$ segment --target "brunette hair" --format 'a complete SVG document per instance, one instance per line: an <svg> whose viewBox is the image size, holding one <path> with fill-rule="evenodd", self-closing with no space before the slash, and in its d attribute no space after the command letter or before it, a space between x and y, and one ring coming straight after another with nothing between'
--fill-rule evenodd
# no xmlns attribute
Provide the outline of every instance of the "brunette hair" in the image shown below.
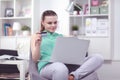
<svg viewBox="0 0 120 80"><path fill-rule="evenodd" d="M55 12L52 10L47 10L43 12L41 19L41 21L44 21L45 20L45 16L57 16L56 12ZM43 26L41 22L41 31L40 29L41 32L45 30L44 26Z"/></svg>

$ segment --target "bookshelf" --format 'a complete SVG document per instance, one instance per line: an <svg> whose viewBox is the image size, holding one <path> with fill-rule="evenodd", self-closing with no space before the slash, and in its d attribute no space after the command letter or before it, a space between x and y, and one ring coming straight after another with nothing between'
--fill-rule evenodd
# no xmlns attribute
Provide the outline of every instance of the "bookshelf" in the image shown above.
<svg viewBox="0 0 120 80"><path fill-rule="evenodd" d="M13 24L16 22L20 24L22 26L20 27L27 25L30 29L30 34L34 33L33 25L34 21L33 18L35 18L31 15L33 15L33 0L0 0L0 42L1 46L0 44L0 49L17 49L17 43L20 38L25 39L25 41L27 37L28 41L30 39L30 35L26 36L23 35L22 30L17 31L19 32L19 35L17 36L15 36L15 31L13 29ZM13 13L10 15L8 15L8 11L9 12ZM12 45L12 47L8 46L11 45Z"/></svg>
<svg viewBox="0 0 120 80"><path fill-rule="evenodd" d="M9 36L9 35L6 35L5 32L6 34L5 29L6 29L5 24L9 24L11 28L13 27L13 23L15 22L19 22L21 25L22 26L26 25L30 27L30 28L33 26L32 23L33 25L32 18L33 20L32 15L32 8L33 10L32 6L33 8L32 4L32 0L0 0L0 36ZM12 34L13 35L10 35L11 36L14 36L14 30ZM22 33L20 30L19 35L23 35L20 33ZM31 34L33 32L31 28Z"/></svg>
<svg viewBox="0 0 120 80"><path fill-rule="evenodd" d="M113 48L112 45L112 38L113 34L112 36L113 30L112 32L113 27L111 27L111 1L109 0L70 0L70 3L74 1L75 4L79 4L79 6L82 6L82 10L78 10L80 11L76 13L74 8L74 10L72 14L71 12L69 15L69 24L70 22L69 27L70 27L69 29L69 33L72 37L73 35L72 31L72 27L73 25L77 25L79 26L78 35L77 37L79 38L86 39L90 40L89 55L91 55L95 53L99 53L103 56L105 60L109 60L112 59ZM87 8L86 6L87 4Z"/></svg>

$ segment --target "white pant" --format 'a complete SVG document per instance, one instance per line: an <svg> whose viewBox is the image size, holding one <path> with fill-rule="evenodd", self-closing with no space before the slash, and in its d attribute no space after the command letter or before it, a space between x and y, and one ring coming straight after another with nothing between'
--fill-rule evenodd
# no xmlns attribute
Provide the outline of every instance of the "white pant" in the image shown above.
<svg viewBox="0 0 120 80"><path fill-rule="evenodd" d="M66 65L60 62L54 62L56 63L52 63L47 65L41 70L40 74L41 80L68 80L68 72L69 72L67 67L65 66ZM84 60L83 63L79 68L69 74L73 74L75 76L75 80L77 80L84 76L85 75L90 73L94 71L100 67L103 63L103 61L104 61L102 56L98 54L94 55L84 58L86 59Z"/></svg>

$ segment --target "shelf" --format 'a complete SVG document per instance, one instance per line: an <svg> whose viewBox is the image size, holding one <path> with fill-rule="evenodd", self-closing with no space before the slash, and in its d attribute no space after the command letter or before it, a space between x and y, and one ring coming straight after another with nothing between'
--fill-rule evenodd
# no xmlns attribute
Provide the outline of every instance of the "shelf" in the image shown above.
<svg viewBox="0 0 120 80"><path fill-rule="evenodd" d="M109 14L91 14L89 15L83 15L86 16L109 16Z"/></svg>
<svg viewBox="0 0 120 80"><path fill-rule="evenodd" d="M12 0L0 0L3 1L14 1Z"/></svg>
<svg viewBox="0 0 120 80"><path fill-rule="evenodd" d="M0 75L0 79L9 79L7 80L11 79L15 80L13 79L17 80L15 79L20 79L19 76L20 78L19 74L20 75L19 73L1 73Z"/></svg>
<svg viewBox="0 0 120 80"><path fill-rule="evenodd" d="M108 38L110 36L87 36L83 34L84 35L80 34L82 35L73 36L75 35L70 35L68 36L73 37L84 38Z"/></svg>
<svg viewBox="0 0 120 80"><path fill-rule="evenodd" d="M70 17L88 17L97 16L95 17L99 16L97 17L104 16L109 16L109 14L89 14L87 15L70 15Z"/></svg>
<svg viewBox="0 0 120 80"><path fill-rule="evenodd" d="M2 19L4 20L7 19L5 20L10 19L30 19L32 17L0 17L1 21Z"/></svg>
<svg viewBox="0 0 120 80"><path fill-rule="evenodd" d="M82 35L78 35L78 37L85 38L108 38L108 36L88 36Z"/></svg>
<svg viewBox="0 0 120 80"><path fill-rule="evenodd" d="M0 38L29 38L31 36L0 36Z"/></svg>

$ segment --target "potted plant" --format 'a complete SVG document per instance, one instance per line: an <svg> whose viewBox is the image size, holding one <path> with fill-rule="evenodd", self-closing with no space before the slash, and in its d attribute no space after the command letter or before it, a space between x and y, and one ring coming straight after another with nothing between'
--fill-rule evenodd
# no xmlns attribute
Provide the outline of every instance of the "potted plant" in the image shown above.
<svg viewBox="0 0 120 80"><path fill-rule="evenodd" d="M26 25L24 25L23 27L22 25L21 31L22 29L22 33L25 37L26 36L30 35L30 27Z"/></svg>
<svg viewBox="0 0 120 80"><path fill-rule="evenodd" d="M78 35L78 31L79 29L77 25L73 25L72 28L72 33L75 37L76 36Z"/></svg>

